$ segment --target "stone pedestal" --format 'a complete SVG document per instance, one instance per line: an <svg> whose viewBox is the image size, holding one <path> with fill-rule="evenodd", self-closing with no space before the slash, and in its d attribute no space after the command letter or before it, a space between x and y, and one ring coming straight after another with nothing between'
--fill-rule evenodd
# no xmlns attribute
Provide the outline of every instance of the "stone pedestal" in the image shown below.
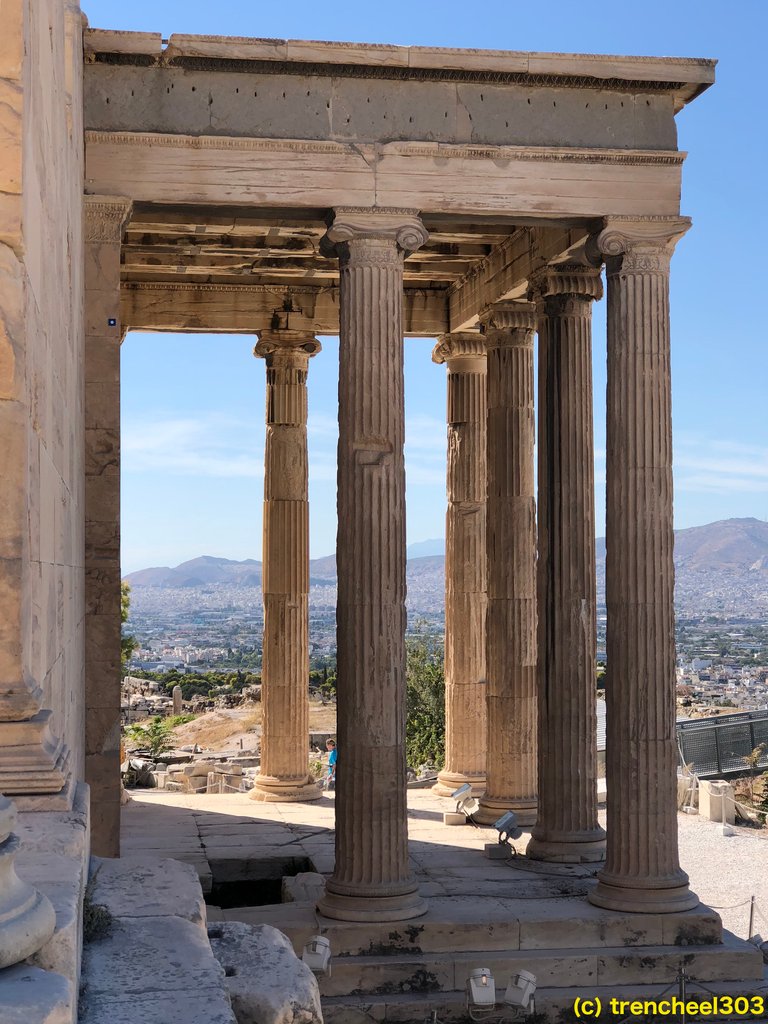
<svg viewBox="0 0 768 1024"><path fill-rule="evenodd" d="M487 527L488 605L486 632L488 710L487 786L474 819L489 825L507 810L514 810L521 825L532 825L536 819L536 568L536 519L534 489L534 437L533 337L535 326L535 308L529 303L508 303L495 305L481 316L488 352L488 432L487 439L488 481Z"/></svg>
<svg viewBox="0 0 768 1024"><path fill-rule="evenodd" d="M445 763L433 791L447 797L460 786L469 783L475 796L485 791L485 764L487 719L485 673L486 539L485 519L487 484L486 459L487 375L485 337L476 331L444 335L433 351L433 362L446 364L448 371L447 417L448 437L445 584L445 648L446 726Z"/></svg>
<svg viewBox="0 0 768 1024"><path fill-rule="evenodd" d="M120 322L120 255L123 232L131 210L131 201L120 197L85 196L85 292L86 314L85 362L85 694L86 717L85 778L91 792L93 854L105 857L119 857L121 780L120 773L121 598L120 545L120 347L123 334Z"/></svg>
<svg viewBox="0 0 768 1024"><path fill-rule="evenodd" d="M338 760L336 794L335 871L317 908L329 917L355 921L397 921L419 916L427 909L409 865L406 802L405 717L405 507L402 291L404 255L425 243L427 234L416 214L406 211L339 209L326 237L326 253L338 255L340 263L340 340L337 561L338 572L337 639L338 663Z"/></svg>
<svg viewBox="0 0 768 1024"><path fill-rule="evenodd" d="M263 642L261 771L250 794L252 799L264 801L317 800L323 795L308 773L309 733L309 631L308 623L309 551L307 421L307 379L309 360L321 347L311 333L286 329L260 333L254 353L266 360L267 374L263 560L264 638Z"/></svg>
<svg viewBox="0 0 768 1024"><path fill-rule="evenodd" d="M526 853L532 859L560 862L597 862L605 857L605 834L597 819L597 764L595 691L596 608L594 485L594 452L592 397L591 306L603 294L599 270L580 265L554 266L536 279L532 293L537 299L539 341L538 436L538 817Z"/></svg>
<svg viewBox="0 0 768 1024"><path fill-rule="evenodd" d="M16 821L16 811L14 805L0 793L0 969L19 963L40 950L53 935L56 919L54 910L48 898L26 883L20 880L16 873L14 862L19 850L19 838L13 831Z"/></svg>
<svg viewBox="0 0 768 1024"><path fill-rule="evenodd" d="M607 616L607 786L609 791L606 863L589 901L612 910L663 913L690 909L699 903L679 865L677 831L675 712L675 670L669 295L669 265L674 244L690 226L688 220L673 218L634 220L619 218L608 221L596 240L597 250L605 255L608 285L608 314L606 590Z"/></svg>

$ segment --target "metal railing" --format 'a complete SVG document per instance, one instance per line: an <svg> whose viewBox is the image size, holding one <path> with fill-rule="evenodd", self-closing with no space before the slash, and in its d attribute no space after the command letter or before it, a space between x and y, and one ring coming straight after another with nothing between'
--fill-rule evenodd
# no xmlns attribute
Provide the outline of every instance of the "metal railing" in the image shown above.
<svg viewBox="0 0 768 1024"><path fill-rule="evenodd" d="M768 709L762 710L687 721L677 723L677 736L682 762L693 766L693 770L701 778L707 779L747 773L748 767L744 759L763 743L765 748L757 764L759 770L768 769Z"/></svg>

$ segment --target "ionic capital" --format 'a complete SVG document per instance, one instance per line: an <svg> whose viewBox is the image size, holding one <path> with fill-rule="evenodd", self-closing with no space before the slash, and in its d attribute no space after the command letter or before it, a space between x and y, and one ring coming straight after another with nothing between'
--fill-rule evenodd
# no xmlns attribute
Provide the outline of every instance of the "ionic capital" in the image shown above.
<svg viewBox="0 0 768 1024"><path fill-rule="evenodd" d="M418 215L418 211L409 209L344 207L334 210L334 220L321 241L321 251L324 255L357 262L391 262L415 251L425 244L428 238L428 233Z"/></svg>
<svg viewBox="0 0 768 1024"><path fill-rule="evenodd" d="M619 272L630 273L668 273L671 257L677 242L691 226L691 219L686 217L649 217L645 218L611 217L604 220L602 230L589 239L590 254L594 257L605 257L607 274L611 275Z"/></svg>
<svg viewBox="0 0 768 1024"><path fill-rule="evenodd" d="M85 242L121 243L126 225L131 214L133 203L131 199L119 196L85 195L84 200L84 238Z"/></svg>
<svg viewBox="0 0 768 1024"><path fill-rule="evenodd" d="M310 358L320 352L322 347L319 341L311 332L298 330L283 329L257 332L258 341L254 349L254 356L266 359L268 369L276 365L287 368L306 369Z"/></svg>
<svg viewBox="0 0 768 1024"><path fill-rule="evenodd" d="M458 332L440 336L432 354L432 361L438 364L446 363L448 368L449 372L485 372L487 360L487 344L485 336L476 330L470 332Z"/></svg>
<svg viewBox="0 0 768 1024"><path fill-rule="evenodd" d="M483 309L479 315L481 329L486 338L488 347L532 346L534 332L536 328L536 305L529 302L510 302L496 303Z"/></svg>
<svg viewBox="0 0 768 1024"><path fill-rule="evenodd" d="M532 276L529 283L529 295L534 300L544 300L555 297L573 298L589 300L599 300L603 293L600 268L582 263L568 263L546 267Z"/></svg>

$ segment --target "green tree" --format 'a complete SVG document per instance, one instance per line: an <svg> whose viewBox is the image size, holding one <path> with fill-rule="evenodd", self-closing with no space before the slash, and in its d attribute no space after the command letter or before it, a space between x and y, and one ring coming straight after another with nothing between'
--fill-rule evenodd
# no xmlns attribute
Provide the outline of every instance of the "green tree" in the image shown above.
<svg viewBox="0 0 768 1024"><path fill-rule="evenodd" d="M134 636L126 634L122 631L121 640L121 666L124 675L127 670L128 664L134 652L138 646L138 642ZM129 618L130 604L130 585L125 581L121 581L121 627L123 627Z"/></svg>
<svg viewBox="0 0 768 1024"><path fill-rule="evenodd" d="M165 720L159 716L154 716L147 725L134 725L127 728L126 733L133 741L149 752L150 756L157 757L171 746L171 733L173 726L172 720Z"/></svg>
<svg viewBox="0 0 768 1024"><path fill-rule="evenodd" d="M441 638L420 629L406 638L406 702L407 714L406 737L406 753L408 765L414 770L424 763L443 768L445 761L445 697L444 650Z"/></svg>

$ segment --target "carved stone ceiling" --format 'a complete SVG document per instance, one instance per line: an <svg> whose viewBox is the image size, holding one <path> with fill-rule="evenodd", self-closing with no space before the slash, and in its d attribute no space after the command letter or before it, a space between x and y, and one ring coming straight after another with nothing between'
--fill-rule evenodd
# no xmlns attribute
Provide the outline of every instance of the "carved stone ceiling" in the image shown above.
<svg viewBox="0 0 768 1024"><path fill-rule="evenodd" d="M320 255L320 240L326 229L324 211L271 211L261 214L253 210L182 208L153 205L135 206L123 243L122 276L124 282L222 284L302 285L331 286L338 282L338 263ZM424 218L430 233L428 244L405 260L405 287L446 290L516 230L516 225L464 223L447 219Z"/></svg>

